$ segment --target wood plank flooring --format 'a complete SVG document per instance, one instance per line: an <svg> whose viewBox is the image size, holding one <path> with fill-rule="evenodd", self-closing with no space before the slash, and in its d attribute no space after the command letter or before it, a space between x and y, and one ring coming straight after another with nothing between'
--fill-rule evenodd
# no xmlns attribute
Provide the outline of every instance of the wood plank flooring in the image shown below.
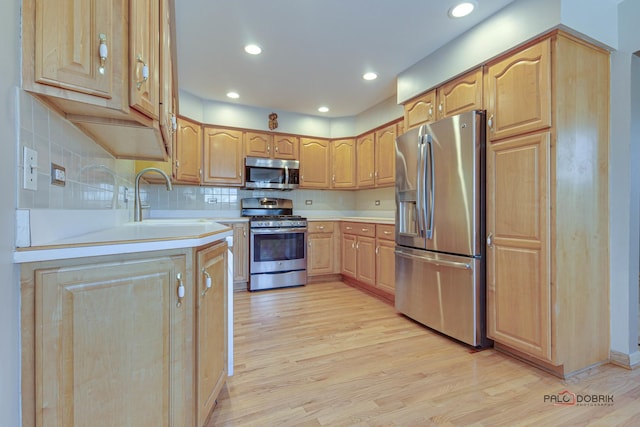
<svg viewBox="0 0 640 427"><path fill-rule="evenodd" d="M562 380L491 349L478 352L438 334L398 314L393 307L341 282L331 282L263 292L235 294L235 375L229 378L207 423L207 427L222 426L533 426L640 426L640 370L630 371L611 364L592 369L567 380ZM612 396L614 403L602 405L556 405L544 400L547 395L557 396L566 390L579 396Z"/></svg>

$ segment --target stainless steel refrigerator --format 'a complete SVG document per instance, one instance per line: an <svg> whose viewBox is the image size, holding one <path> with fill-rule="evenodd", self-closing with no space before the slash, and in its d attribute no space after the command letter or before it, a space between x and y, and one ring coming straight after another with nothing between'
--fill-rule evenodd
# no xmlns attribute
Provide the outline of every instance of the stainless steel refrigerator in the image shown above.
<svg viewBox="0 0 640 427"><path fill-rule="evenodd" d="M431 328L472 346L482 347L487 345L485 311L485 273L484 244L485 116L483 111L471 111L410 130L396 139L396 239L395 262L396 280L395 303L397 310L409 317Z"/></svg>

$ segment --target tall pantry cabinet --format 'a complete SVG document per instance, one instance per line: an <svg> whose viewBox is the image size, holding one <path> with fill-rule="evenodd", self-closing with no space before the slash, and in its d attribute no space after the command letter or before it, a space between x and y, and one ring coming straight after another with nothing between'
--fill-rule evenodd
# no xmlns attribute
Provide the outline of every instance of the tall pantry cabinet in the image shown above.
<svg viewBox="0 0 640 427"><path fill-rule="evenodd" d="M487 292L488 334L498 348L530 361L560 376L565 376L609 359L608 216L608 173L609 53L559 31L485 66L485 106L487 110Z"/></svg>

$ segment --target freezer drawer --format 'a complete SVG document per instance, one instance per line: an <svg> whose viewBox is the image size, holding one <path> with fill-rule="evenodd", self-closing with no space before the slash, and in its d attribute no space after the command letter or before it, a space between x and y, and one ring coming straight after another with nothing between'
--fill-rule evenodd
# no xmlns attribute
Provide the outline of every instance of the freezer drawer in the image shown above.
<svg viewBox="0 0 640 427"><path fill-rule="evenodd" d="M429 327L470 345L478 347L486 345L484 281L484 268L480 259L442 254L406 248L397 247L395 252L396 276L395 304L397 310L409 317Z"/></svg>

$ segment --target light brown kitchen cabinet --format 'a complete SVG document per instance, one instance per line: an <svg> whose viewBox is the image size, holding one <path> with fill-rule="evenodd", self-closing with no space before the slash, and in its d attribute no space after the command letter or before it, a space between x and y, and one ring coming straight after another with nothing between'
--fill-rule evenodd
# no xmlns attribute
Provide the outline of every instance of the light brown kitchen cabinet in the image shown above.
<svg viewBox="0 0 640 427"><path fill-rule="evenodd" d="M160 17L159 10L160 0L129 0L129 63L131 67L129 88L130 96L130 106L145 115L153 119L159 119L159 41Z"/></svg>
<svg viewBox="0 0 640 427"><path fill-rule="evenodd" d="M203 135L202 126L198 123L182 117L177 118L177 135L173 159L175 174L175 182L180 183L198 184L201 182L202 170L202 161Z"/></svg>
<svg viewBox="0 0 640 427"><path fill-rule="evenodd" d="M437 117L442 118L448 117L472 110L483 110L483 68L479 68L447 82L437 89L438 112Z"/></svg>
<svg viewBox="0 0 640 427"><path fill-rule="evenodd" d="M341 225L341 231L343 238L343 250L347 249L346 253L343 252L343 274L346 274L360 282L375 287L375 224L351 222L343 222ZM346 244L351 244L352 248L345 248ZM355 272L349 269L355 264ZM354 239L348 238L344 238L351 235Z"/></svg>
<svg viewBox="0 0 640 427"><path fill-rule="evenodd" d="M227 244L224 242L199 250L196 255L196 287L194 291L197 297L196 320L197 339L196 344L196 377L197 426L204 426L209 415L215 406L215 402L227 378L227 295L228 289L226 269L227 263Z"/></svg>
<svg viewBox="0 0 640 427"><path fill-rule="evenodd" d="M547 129L552 125L551 62L551 40L547 39L531 46L488 66L485 74L487 94L486 98L488 138L494 141L500 139L533 131Z"/></svg>
<svg viewBox="0 0 640 427"><path fill-rule="evenodd" d="M308 221L307 242L308 248L307 255L307 275L310 277L339 273L338 265L340 261L338 255L340 252L337 241L336 234L334 231L334 223L330 221Z"/></svg>
<svg viewBox="0 0 640 427"><path fill-rule="evenodd" d="M357 249L356 251L357 235L347 233L349 230L342 227L341 240L341 272L344 276L356 279L357 275L356 271L357 259Z"/></svg>
<svg viewBox="0 0 640 427"><path fill-rule="evenodd" d="M248 222L237 222L227 223L223 222L221 223L233 229L233 245L232 249L233 255L233 272L234 290L246 290L249 277L249 226Z"/></svg>
<svg viewBox="0 0 640 427"><path fill-rule="evenodd" d="M160 23L159 0L135 1L23 0L23 88L61 113L116 157L161 161L166 161L172 147L163 140L159 122L159 75L158 52L160 47L159 30ZM138 61L138 53L142 59Z"/></svg>
<svg viewBox="0 0 640 427"><path fill-rule="evenodd" d="M203 184L235 186L242 186L244 182L243 173L244 163L243 138L243 132L238 130L214 127L205 125L203 128L203 153L204 157Z"/></svg>
<svg viewBox="0 0 640 427"><path fill-rule="evenodd" d="M356 143L354 138L339 139L331 140L330 144L332 171L332 178L331 187L337 189L354 189L356 186Z"/></svg>
<svg viewBox="0 0 640 427"><path fill-rule="evenodd" d="M391 186L395 184L395 141L397 134L397 128L396 124L392 124L375 132L375 186L380 187Z"/></svg>
<svg viewBox="0 0 640 427"><path fill-rule="evenodd" d="M376 267L375 286L385 292L391 295L395 296L395 225L376 224Z"/></svg>
<svg viewBox="0 0 640 427"><path fill-rule="evenodd" d="M305 188L328 189L331 183L330 176L331 166L329 140L326 139L302 137L300 140L300 188Z"/></svg>
<svg viewBox="0 0 640 427"><path fill-rule="evenodd" d="M104 260L71 260L22 266L22 310L23 380L23 396L30 396L23 401L23 425L69 426L76 425L115 426L138 424L159 425L193 425L193 317L195 297L185 255L162 255L141 257L129 254L126 261L112 256ZM179 288L182 284L185 288L184 298L180 298Z"/></svg>
<svg viewBox="0 0 640 427"><path fill-rule="evenodd" d="M405 131L423 124L429 123L436 120L436 90L433 89L408 101L404 104L404 123Z"/></svg>
<svg viewBox="0 0 640 427"><path fill-rule="evenodd" d="M163 139L168 152L172 156L175 143L177 126L175 109L176 103L174 81L173 60L174 56L173 51L175 42L172 37L172 32L176 31L173 27L172 16L171 0L160 0L160 22L159 79L160 127Z"/></svg>
<svg viewBox="0 0 640 427"><path fill-rule="evenodd" d="M299 160L299 137L294 135L280 134L274 134L273 139L273 158L277 159L292 160Z"/></svg>
<svg viewBox="0 0 640 427"><path fill-rule="evenodd" d="M560 31L489 64L486 69L488 114L493 120L488 124L487 165L487 302L488 334L496 347L524 358L560 376L566 376L593 365L607 361L609 357L608 252L608 211L601 208L607 204L608 177L609 53Z"/></svg>
<svg viewBox="0 0 640 427"><path fill-rule="evenodd" d="M356 167L357 188L371 188L375 186L375 179L374 175L375 169L375 140L374 133L370 132L357 138L356 143L357 169Z"/></svg>
<svg viewBox="0 0 640 427"><path fill-rule="evenodd" d="M244 135L244 143L246 156L270 158L272 157L273 136L271 133L252 131L247 131Z"/></svg>

